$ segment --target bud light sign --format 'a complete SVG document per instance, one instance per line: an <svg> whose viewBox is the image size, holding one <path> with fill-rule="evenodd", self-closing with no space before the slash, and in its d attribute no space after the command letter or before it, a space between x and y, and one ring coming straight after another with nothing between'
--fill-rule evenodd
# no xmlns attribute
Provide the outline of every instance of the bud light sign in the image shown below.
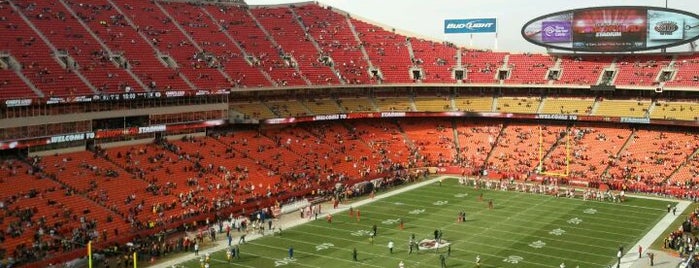
<svg viewBox="0 0 699 268"><path fill-rule="evenodd" d="M542 21L542 41L546 43L567 42L571 42L571 23L567 21Z"/></svg>
<svg viewBox="0 0 699 268"><path fill-rule="evenodd" d="M497 22L495 18L483 18L479 19L448 19L444 21L444 34L463 33L495 33L497 28Z"/></svg>

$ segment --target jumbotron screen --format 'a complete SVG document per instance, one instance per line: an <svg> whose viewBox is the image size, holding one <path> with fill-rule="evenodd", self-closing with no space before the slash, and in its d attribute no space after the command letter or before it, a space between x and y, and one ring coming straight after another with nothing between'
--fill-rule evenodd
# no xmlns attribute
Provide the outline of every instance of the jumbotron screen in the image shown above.
<svg viewBox="0 0 699 268"><path fill-rule="evenodd" d="M657 49L684 44L699 39L699 16L683 11L652 7L605 7L601 8L579 9L555 13L539 17L527 23L522 29L522 36L530 42L547 47L566 50L602 52L621 52Z"/></svg>

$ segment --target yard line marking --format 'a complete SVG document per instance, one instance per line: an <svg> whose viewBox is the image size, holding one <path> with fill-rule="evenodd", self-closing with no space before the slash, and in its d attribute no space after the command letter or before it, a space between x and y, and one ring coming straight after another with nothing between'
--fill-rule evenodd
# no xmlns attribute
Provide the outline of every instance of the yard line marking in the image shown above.
<svg viewBox="0 0 699 268"><path fill-rule="evenodd" d="M621 233L605 231L586 228L576 227L571 227L573 228L583 230L588 230L594 232L598 232L620 236L625 237L631 236L635 237L635 235L629 235L625 233ZM636 230L639 228L628 228L623 226L617 225L611 225L600 223L589 223L589 225L599 226L603 227L624 230ZM498 215L490 215L490 217L502 218L512 220L511 217L509 217ZM555 216L539 216L546 218L558 219L561 217ZM383 213L385 215L399 216L401 214L389 213L391 214ZM415 205L405 204L408 206L421 207L421 205ZM383 212L376 212L372 211L369 213L377 213L381 214ZM522 228L528 228L530 227L522 226ZM570 212L562 211L566 214ZM515 217L514 221L519 221ZM483 209L481 207L477 209ZM625 223L627 221L621 221ZM647 225L643 225L644 228Z"/></svg>

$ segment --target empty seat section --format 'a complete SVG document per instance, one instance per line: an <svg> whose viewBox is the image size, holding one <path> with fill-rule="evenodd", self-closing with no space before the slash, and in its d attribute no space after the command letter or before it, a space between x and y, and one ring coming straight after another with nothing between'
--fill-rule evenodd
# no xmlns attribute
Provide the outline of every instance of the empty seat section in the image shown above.
<svg viewBox="0 0 699 268"><path fill-rule="evenodd" d="M375 99L376 104L379 108L380 111L412 111L410 103L411 102L409 98L395 97L379 97Z"/></svg>
<svg viewBox="0 0 699 268"><path fill-rule="evenodd" d="M548 71L555 63L555 58L549 55L528 53L524 54L510 54L508 58L508 65L511 69L509 79L505 80L506 83L511 84L544 84L548 83L547 76Z"/></svg>
<svg viewBox="0 0 699 268"><path fill-rule="evenodd" d="M124 93L127 87L135 91L144 91L123 68L118 67L111 60L111 56L108 51L103 49L97 40L93 39L89 32L84 29L77 19L72 16L60 2L49 0L31 1L36 6L32 9L28 9L23 11L36 27L47 36L58 50L66 53L76 61L75 65L80 72L87 77L91 84L95 86L100 93ZM82 16L87 16L80 10Z"/></svg>
<svg viewBox="0 0 699 268"><path fill-rule="evenodd" d="M415 107L417 108L417 111L452 111L451 105L451 101L449 97L415 97L414 100Z"/></svg>
<svg viewBox="0 0 699 268"><path fill-rule="evenodd" d="M660 100L655 103L655 107L652 107L650 117L654 119L679 120L683 120L694 121L699 120L699 106L696 102L666 101L660 101Z"/></svg>
<svg viewBox="0 0 699 268"><path fill-rule="evenodd" d="M397 126L392 123L384 121L369 121L363 122L355 121L351 121L347 123L355 131L356 135L362 139L372 150L371 158L386 161L390 160L391 162L401 164L407 166L409 159L413 154L404 139Z"/></svg>
<svg viewBox="0 0 699 268"><path fill-rule="evenodd" d="M498 137L503 126L500 124L473 122L458 122L456 130L459 144L460 158L464 167L469 168L472 174L479 174L481 168L483 168L487 157L493 147L496 143Z"/></svg>
<svg viewBox="0 0 699 268"><path fill-rule="evenodd" d="M367 98L343 98L338 100L338 104L348 113L357 112L371 112L376 111L373 104L371 99Z"/></svg>
<svg viewBox="0 0 699 268"><path fill-rule="evenodd" d="M591 111L594 103L594 99L572 98L563 98L547 97L544 101L541 113L548 114L564 114L585 115L589 114Z"/></svg>
<svg viewBox="0 0 699 268"><path fill-rule="evenodd" d="M233 103L230 105L231 109L244 114L248 118L261 119L274 118L279 117L271 111L264 103L258 102L254 103Z"/></svg>
<svg viewBox="0 0 699 268"><path fill-rule="evenodd" d="M300 102L296 101L289 101L285 102L270 102L266 103L267 106L272 112L280 117L291 117L306 116L310 114L308 109Z"/></svg>
<svg viewBox="0 0 699 268"><path fill-rule="evenodd" d="M256 24L252 17L246 12L247 7L235 6L206 6L207 10L212 14L227 31L231 35L235 38L244 50L250 55L254 57L254 62L270 75L277 85L282 86L304 86L307 84L290 64L284 60L280 49L274 47L265 34ZM285 51L289 49L283 48Z"/></svg>
<svg viewBox="0 0 699 268"><path fill-rule="evenodd" d="M562 71L558 80L554 82L555 84L578 85L596 85L603 70L611 65L612 57L602 56L562 56L560 66Z"/></svg>
<svg viewBox="0 0 699 268"><path fill-rule="evenodd" d="M271 84L258 69L250 64L244 59L244 55L220 29L218 22L213 20L204 12L209 5L201 6L176 3L167 4L162 2L163 9L164 7L171 16L175 18L179 24L199 46L204 51L198 51L198 55L185 55L187 60L196 61L192 63L197 71L210 69L210 73L214 69L219 68L227 73L232 81L213 80L221 74L212 75L207 73L202 73L191 79L195 80L207 80L206 84L210 84L216 89L226 88L230 86L235 87L254 87L271 86ZM214 12L221 12L217 10Z"/></svg>
<svg viewBox="0 0 699 268"><path fill-rule="evenodd" d="M674 79L664 84L668 87L675 88L695 88L699 87L699 54L689 55L677 56L673 66L677 69Z"/></svg>
<svg viewBox="0 0 699 268"><path fill-rule="evenodd" d="M121 8L130 17L135 17L139 19L134 21L143 33L150 39L152 44L161 52L171 57L177 64L176 70L183 74L195 85L196 89L211 90L228 89L231 85L221 74L217 69L215 64L210 65L206 60L205 56L201 55L198 50L182 32L174 25L177 21L174 22L152 2L146 1L135 1L131 3L132 8ZM192 12L197 12L197 6L181 3L173 3L163 2L159 5L183 9L183 12L191 11L189 21L185 22L179 21L181 23L185 23L194 24L204 20L203 16L198 17Z"/></svg>
<svg viewBox="0 0 699 268"><path fill-rule="evenodd" d="M341 113L340 108L337 103L334 99L316 99L314 100L303 101L303 104L314 114L334 114Z"/></svg>
<svg viewBox="0 0 699 268"><path fill-rule="evenodd" d="M427 83L455 83L452 72L453 67L457 65L454 58L455 58L457 52L455 47L433 41L411 38L410 41L415 58L413 62L418 66L423 68L424 72L424 76L423 81Z"/></svg>
<svg viewBox="0 0 699 268"><path fill-rule="evenodd" d="M314 38L323 51L323 55L330 56L334 63L334 67L348 84L365 84L370 83L367 71L368 67L360 49L359 44L351 30L345 16L330 8L324 8L317 5L296 5L298 6L292 7L301 18L307 28L307 32Z"/></svg>
<svg viewBox="0 0 699 268"><path fill-rule="evenodd" d="M77 75L61 66L54 57L54 53L49 47L18 15L14 13L13 9L7 1L0 3L0 17L7 18L4 22L4 26L0 28L0 35L3 37L0 42L0 46L6 52L12 55L22 65L22 73L40 90L47 96L60 96L91 95L93 93L89 87L79 79ZM18 7L24 12L35 9L28 3L17 3ZM44 19L53 19L56 14L46 12L38 14ZM31 94L27 91L27 96L34 97L35 94Z"/></svg>
<svg viewBox="0 0 699 268"><path fill-rule="evenodd" d="M0 99L14 99L29 98L33 98L37 97L36 93L31 90L12 70L0 69Z"/></svg>
<svg viewBox="0 0 699 268"><path fill-rule="evenodd" d="M626 179L640 181L650 184L656 184L663 183L671 173L675 171L687 158L691 154L697 149L696 145L697 139L696 135L692 135L684 133L655 131L641 130L637 130L633 139L627 147L620 153L619 158L611 167L608 174L614 179Z"/></svg>
<svg viewBox="0 0 699 268"><path fill-rule="evenodd" d="M154 13L160 13L160 11L153 8L153 5L147 2L138 6L130 5L138 2L118 3L118 9L132 14L122 14L106 0L79 0L72 2L66 2L102 41L108 45L112 51L122 55L127 62L128 66L148 88L147 90L192 90L180 77L177 68L169 68L159 59L157 53L149 43L156 45L162 49L167 47L168 43L162 43L162 35L175 35L163 29L152 28L164 24L165 19L151 23L152 19L146 19ZM126 19L126 15L130 18L139 18L133 20L137 25L136 29L132 28ZM138 33L143 33L149 40L144 40ZM172 45L179 49L179 39ZM190 68L187 66L179 66L183 68ZM181 61L179 65L185 65Z"/></svg>
<svg viewBox="0 0 699 268"><path fill-rule="evenodd" d="M495 83L498 70L503 66L504 58L507 53L502 52L498 52L475 50L462 50L462 66L467 69L467 72L465 80L470 83L480 83L491 84Z"/></svg>
<svg viewBox="0 0 699 268"><path fill-rule="evenodd" d="M418 151L423 160L423 166L446 166L454 164L456 153L454 139L454 132L451 126L451 121L447 120L430 120L428 121L416 119L405 119L399 121L399 124L406 135L412 142Z"/></svg>
<svg viewBox="0 0 699 268"><path fill-rule="evenodd" d="M500 112L509 113L536 113L538 109L541 102L541 98L537 97L500 97L497 101L496 111Z"/></svg>
<svg viewBox="0 0 699 268"><path fill-rule="evenodd" d="M608 116L613 116L636 117L645 117L650 105L651 101L647 100L630 101L626 100L622 100L600 99L596 110L593 115Z"/></svg>
<svg viewBox="0 0 699 268"><path fill-rule="evenodd" d="M667 67L672 59L672 56L622 56L617 58L616 65L619 71L614 83L616 85L645 86L655 86L659 85L657 79L663 67Z"/></svg>
<svg viewBox="0 0 699 268"><path fill-rule="evenodd" d="M304 29L302 29L294 15L288 7L279 7L277 8L257 8L251 10L258 20L285 52L291 55L298 65L300 72L315 85L320 85L339 84L337 77L328 66L324 65L320 59L320 53L306 36Z"/></svg>
<svg viewBox="0 0 699 268"><path fill-rule="evenodd" d="M412 83L413 81L409 70L412 64L406 42L406 36L401 35L390 32L380 27L355 19L351 19L354 26L363 44L374 67L378 67L383 75L383 80L388 83Z"/></svg>
<svg viewBox="0 0 699 268"><path fill-rule="evenodd" d="M494 109L492 108L493 104L493 97L486 97L464 96L459 97L455 97L454 99L457 110L461 111L476 112L490 112Z"/></svg>

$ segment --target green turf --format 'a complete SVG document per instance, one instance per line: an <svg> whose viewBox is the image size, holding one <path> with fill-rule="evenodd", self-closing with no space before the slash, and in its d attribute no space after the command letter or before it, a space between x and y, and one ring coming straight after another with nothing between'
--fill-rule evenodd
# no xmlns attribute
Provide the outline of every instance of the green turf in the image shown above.
<svg viewBox="0 0 699 268"><path fill-rule="evenodd" d="M482 190L478 192L472 188L458 185L455 180L446 180L441 186L433 184L361 206L361 222L349 217L347 212L336 214L331 225L322 219L285 230L282 235L269 236L241 245L241 259L229 264L225 260L225 252L212 253L211 267L396 267L402 259L407 267L439 267L439 254L445 254L447 249L441 249L438 254L431 250L408 255L408 237L415 232L417 240L432 238L435 229L443 229L443 239L452 243L451 256L447 258L447 267L475 267L475 255L480 255L483 267L559 267L562 261L569 267L606 267L614 262L617 250L622 244L627 250L640 239L665 213L666 201L632 198L621 204L554 197L524 193ZM370 231L373 224L378 225L378 235L372 246L367 235L354 236L362 231ZM488 209L486 202L477 201L480 192L488 199L494 200L495 209ZM457 212L462 210L467 212L467 222L456 223ZM290 245L295 249L294 261L284 262ZM192 260L180 265L186 267L199 267L199 261L192 256ZM400 230L397 223L391 219L403 218L406 229ZM522 259L516 264L505 262L511 256L518 256ZM392 255L387 247L388 240L393 240L396 246ZM352 250L357 247L359 262L352 261ZM549 233L556 228L566 231L559 235ZM583 220L577 224L568 222L575 218ZM317 247L325 243L333 244L328 247ZM531 247L535 244L544 245L540 248Z"/></svg>

